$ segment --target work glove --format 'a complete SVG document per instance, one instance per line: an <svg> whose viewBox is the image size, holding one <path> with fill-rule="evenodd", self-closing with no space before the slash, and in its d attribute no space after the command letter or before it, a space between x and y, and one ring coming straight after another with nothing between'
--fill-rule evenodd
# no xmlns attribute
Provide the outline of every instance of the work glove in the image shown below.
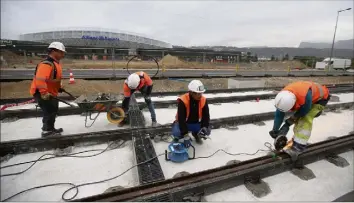
<svg viewBox="0 0 354 203"><path fill-rule="evenodd" d="M286 136L289 130L290 126L289 124L285 123L279 130L278 136L281 135L282 135Z"/></svg>
<svg viewBox="0 0 354 203"><path fill-rule="evenodd" d="M269 134L274 140L279 134L279 130L271 130L270 132L269 130Z"/></svg>
<svg viewBox="0 0 354 203"><path fill-rule="evenodd" d="M45 94L41 94L41 98L44 100L49 100L50 99L52 95L49 93L43 93Z"/></svg>
<svg viewBox="0 0 354 203"><path fill-rule="evenodd" d="M283 135L286 136L289 130L290 126L287 122L285 122L282 127L278 130L273 130L269 131L270 136L274 139L276 139L279 135Z"/></svg>
<svg viewBox="0 0 354 203"><path fill-rule="evenodd" d="M288 127L292 125L296 122L297 122L298 118L297 118L293 116L291 116L291 117L285 120L285 124L289 125L288 126Z"/></svg>
<svg viewBox="0 0 354 203"><path fill-rule="evenodd" d="M326 106L329 101L331 97L331 95L329 95L327 99L322 99L317 102L317 104L319 104L323 106Z"/></svg>
<svg viewBox="0 0 354 203"><path fill-rule="evenodd" d="M182 138L184 144L186 148L190 147L192 145L191 142L191 137L187 134L183 136L183 140Z"/></svg>
<svg viewBox="0 0 354 203"><path fill-rule="evenodd" d="M146 91L144 96L146 96L150 97L152 91L153 85L149 86L147 86Z"/></svg>
<svg viewBox="0 0 354 203"><path fill-rule="evenodd" d="M205 127L201 128L201 129L198 133L199 135L204 136L209 136L211 134L211 130L208 126L208 128L206 127Z"/></svg>
<svg viewBox="0 0 354 203"><path fill-rule="evenodd" d="M318 112L320 113L317 113L315 117L317 118L318 117L322 114L322 111Z"/></svg>

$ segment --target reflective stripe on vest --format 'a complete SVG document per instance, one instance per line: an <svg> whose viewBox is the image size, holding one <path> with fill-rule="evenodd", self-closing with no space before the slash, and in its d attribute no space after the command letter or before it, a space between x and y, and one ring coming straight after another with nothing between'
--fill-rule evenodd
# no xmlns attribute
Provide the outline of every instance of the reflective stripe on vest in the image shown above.
<svg viewBox="0 0 354 203"><path fill-rule="evenodd" d="M37 69L38 71L38 67L39 63L37 66L35 70L34 77L33 79L36 80L40 80L48 82L59 82L62 80L58 79L57 78L57 70L56 65L52 62L46 59L46 60L41 61L40 64L46 64L51 66L52 68L52 70L49 78L48 79L40 77L36 77Z"/></svg>
<svg viewBox="0 0 354 203"><path fill-rule="evenodd" d="M319 91L320 97L318 98L316 102L324 98L324 95L323 86L315 82L305 82L311 85L311 88L313 92L317 90L314 90L314 87L317 87L318 91Z"/></svg>

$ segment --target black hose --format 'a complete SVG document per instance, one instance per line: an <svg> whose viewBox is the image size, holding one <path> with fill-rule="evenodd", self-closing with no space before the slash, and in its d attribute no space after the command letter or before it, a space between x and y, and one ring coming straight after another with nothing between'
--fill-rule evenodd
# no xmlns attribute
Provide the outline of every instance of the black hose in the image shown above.
<svg viewBox="0 0 354 203"><path fill-rule="evenodd" d="M30 161L13 164L0 167L0 169L21 165L25 164L32 163L28 168L22 171L13 173L5 174L1 174L0 177L12 176L17 175L24 173L34 166L34 165L40 161L49 160L49 159L65 157L80 158L85 158L97 156L107 151L113 143L111 143L104 149L99 149L87 150L70 154L65 155L61 155L51 154L50 153L42 155L38 159ZM88 152L92 152L94 151L100 151L99 153L91 155L85 156L75 156L75 155L84 153ZM123 141L121 144L116 147L111 149L112 150L118 148L123 145L126 141ZM46 156L52 156L54 157L42 158Z"/></svg>
<svg viewBox="0 0 354 203"><path fill-rule="evenodd" d="M151 56L145 56L147 57L154 60L157 66L157 70L156 73L150 78L155 78L157 75L159 71L159 65L157 60L155 60L157 59ZM129 70L129 63L134 59L138 57L139 57L139 55L135 55L127 62L127 64L126 68L129 75L131 74ZM143 55L140 55L140 57L141 56Z"/></svg>
<svg viewBox="0 0 354 203"><path fill-rule="evenodd" d="M62 198L64 201L68 201L72 200L77 196L79 191L79 187L95 184L101 183L115 179L123 175L135 167L149 162L159 157L160 156L165 155L165 153L163 153L145 161L132 166L123 172L111 178L106 179L98 181L90 182L77 185L76 185L72 183L57 183L38 186L24 190L13 195L1 201L7 201L12 198L25 192L27 192L35 189L54 186L63 185L68 185L72 186L69 189L65 190L63 194L62 193ZM224 151L226 150L221 149L217 150L217 151L210 155L205 157L197 157L194 159L209 158L213 156L218 152L221 151L229 155L233 156L242 155L242 154L247 155L254 155L261 151L265 151L263 152L270 151L274 151L271 146L272 145L268 142L263 143L268 149L269 150L259 149L254 153L235 153L235 154ZM74 195L68 198L65 198L65 195L70 191L74 189L76 191Z"/></svg>

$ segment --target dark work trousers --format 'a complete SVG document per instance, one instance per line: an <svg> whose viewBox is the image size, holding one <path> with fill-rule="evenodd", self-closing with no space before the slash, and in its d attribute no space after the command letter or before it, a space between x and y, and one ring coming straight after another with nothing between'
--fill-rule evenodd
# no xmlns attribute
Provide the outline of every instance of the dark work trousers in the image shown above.
<svg viewBox="0 0 354 203"><path fill-rule="evenodd" d="M43 113L42 124L43 122L42 130L45 131L50 131L55 129L55 122L56 118L59 108L59 103L57 99L51 98L48 100L43 100L40 95L41 94L37 92L34 96L35 99Z"/></svg>
<svg viewBox="0 0 354 203"><path fill-rule="evenodd" d="M153 102L152 103L151 96L151 89L150 92L147 92L147 86L145 86L141 88L140 91L144 98L146 104L147 104L149 111L151 115L151 118L153 122L156 122L156 115Z"/></svg>

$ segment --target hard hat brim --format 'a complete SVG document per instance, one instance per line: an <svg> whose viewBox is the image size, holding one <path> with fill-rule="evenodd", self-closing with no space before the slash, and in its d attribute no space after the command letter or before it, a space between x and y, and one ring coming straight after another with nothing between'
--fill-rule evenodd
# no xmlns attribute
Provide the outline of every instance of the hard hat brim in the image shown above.
<svg viewBox="0 0 354 203"><path fill-rule="evenodd" d="M203 93L207 90L204 90L200 91L190 91L192 92L199 93Z"/></svg>

